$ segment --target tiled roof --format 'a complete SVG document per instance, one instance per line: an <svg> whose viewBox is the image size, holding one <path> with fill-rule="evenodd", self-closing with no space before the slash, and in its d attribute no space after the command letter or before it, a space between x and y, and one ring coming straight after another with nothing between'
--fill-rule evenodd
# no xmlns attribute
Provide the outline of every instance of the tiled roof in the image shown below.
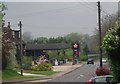
<svg viewBox="0 0 120 84"><path fill-rule="evenodd" d="M4 32L8 32L13 30L8 27L2 27L2 31Z"/></svg>
<svg viewBox="0 0 120 84"><path fill-rule="evenodd" d="M70 47L68 44L64 43L51 43L47 44L26 44L26 50L55 50L66 49Z"/></svg>

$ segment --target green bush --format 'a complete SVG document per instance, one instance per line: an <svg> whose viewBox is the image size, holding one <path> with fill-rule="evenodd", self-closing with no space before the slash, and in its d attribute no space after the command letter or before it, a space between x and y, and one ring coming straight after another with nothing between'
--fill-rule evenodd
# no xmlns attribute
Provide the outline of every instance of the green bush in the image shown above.
<svg viewBox="0 0 120 84"><path fill-rule="evenodd" d="M7 58L7 65L6 69L11 69L15 68L16 62L17 64L15 53L16 55L16 51L15 48L12 49L8 52L10 53L9 56L7 56L6 60Z"/></svg>
<svg viewBox="0 0 120 84"><path fill-rule="evenodd" d="M45 63L47 62L40 64L41 65L32 66L32 69L36 71L52 71L53 68L51 63Z"/></svg>
<svg viewBox="0 0 120 84"><path fill-rule="evenodd" d="M109 59L110 59L110 63L111 73L113 76L113 81L116 82L120 82L120 59L119 61L120 57L120 33L119 35L120 31L120 24L116 24L115 25L111 30L110 29L104 38L102 45L102 46L107 52ZM119 22L120 23L120 21L120 20L116 21L116 23L118 23Z"/></svg>
<svg viewBox="0 0 120 84"><path fill-rule="evenodd" d="M23 57L23 68L28 70L31 69L32 63L32 57L24 56Z"/></svg>
<svg viewBox="0 0 120 84"><path fill-rule="evenodd" d="M80 61L86 61L88 58L88 56L84 53L80 53L79 58Z"/></svg>

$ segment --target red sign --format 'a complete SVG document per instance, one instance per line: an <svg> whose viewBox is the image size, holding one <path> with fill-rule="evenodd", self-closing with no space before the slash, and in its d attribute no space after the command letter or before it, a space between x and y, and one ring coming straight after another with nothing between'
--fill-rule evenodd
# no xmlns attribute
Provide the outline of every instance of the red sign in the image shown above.
<svg viewBox="0 0 120 84"><path fill-rule="evenodd" d="M78 51L74 53L77 55L80 53Z"/></svg>
<svg viewBox="0 0 120 84"><path fill-rule="evenodd" d="M72 45L75 47L73 48L78 48L78 45L76 44Z"/></svg>

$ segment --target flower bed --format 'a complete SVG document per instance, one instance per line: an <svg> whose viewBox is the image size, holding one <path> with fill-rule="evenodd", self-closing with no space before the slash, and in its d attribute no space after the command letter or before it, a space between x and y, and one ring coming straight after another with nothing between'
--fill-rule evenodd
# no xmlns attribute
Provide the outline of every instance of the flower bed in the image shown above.
<svg viewBox="0 0 120 84"><path fill-rule="evenodd" d="M105 67L101 66L103 67L98 67L96 70L96 74L97 76L108 75L110 74L110 70Z"/></svg>

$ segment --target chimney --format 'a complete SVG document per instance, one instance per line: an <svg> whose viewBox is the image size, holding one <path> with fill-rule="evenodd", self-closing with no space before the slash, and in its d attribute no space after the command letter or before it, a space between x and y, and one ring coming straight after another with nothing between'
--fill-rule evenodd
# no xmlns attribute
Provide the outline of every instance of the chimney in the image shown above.
<svg viewBox="0 0 120 84"><path fill-rule="evenodd" d="M10 22L8 22L8 28L10 28L11 24L10 26Z"/></svg>

